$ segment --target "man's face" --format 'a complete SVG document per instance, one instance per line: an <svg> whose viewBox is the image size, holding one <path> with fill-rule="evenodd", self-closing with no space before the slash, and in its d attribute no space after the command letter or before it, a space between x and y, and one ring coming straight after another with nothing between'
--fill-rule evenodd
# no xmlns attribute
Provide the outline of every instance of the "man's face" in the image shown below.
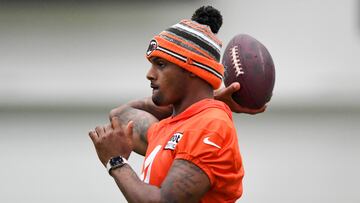
<svg viewBox="0 0 360 203"><path fill-rule="evenodd" d="M185 92L184 84L186 86L186 81L188 77L187 71L172 63L164 59L158 57L154 57L150 59L152 65L150 69L147 74L147 78L151 83L151 87L153 90L152 99L155 104L159 106L163 106L167 105L180 103L182 99Z"/></svg>

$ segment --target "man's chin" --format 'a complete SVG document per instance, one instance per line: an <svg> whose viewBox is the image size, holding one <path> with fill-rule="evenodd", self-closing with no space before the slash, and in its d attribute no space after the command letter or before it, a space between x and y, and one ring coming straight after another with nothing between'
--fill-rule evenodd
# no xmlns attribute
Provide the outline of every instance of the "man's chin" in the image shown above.
<svg viewBox="0 0 360 203"><path fill-rule="evenodd" d="M161 103L156 95L153 94L152 96L152 100L155 105L160 106L161 106Z"/></svg>
<svg viewBox="0 0 360 203"><path fill-rule="evenodd" d="M160 96L156 95L153 94L152 96L152 100L155 105L160 106L166 106L169 104L166 104Z"/></svg>

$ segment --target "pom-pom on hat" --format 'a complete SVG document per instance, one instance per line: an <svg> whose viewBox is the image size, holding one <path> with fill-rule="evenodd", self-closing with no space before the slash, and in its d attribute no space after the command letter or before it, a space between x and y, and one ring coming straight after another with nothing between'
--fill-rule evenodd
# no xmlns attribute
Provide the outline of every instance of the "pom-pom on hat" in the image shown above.
<svg viewBox="0 0 360 203"><path fill-rule="evenodd" d="M222 16L217 10L210 6L199 8L192 17L192 20L183 20L167 29L154 37L150 42L146 55L149 60L152 57L158 57L163 58L194 74L208 82L215 89L220 88L224 73L224 68L220 62L220 53L222 45L221 41L217 37L214 33L217 33L222 23Z"/></svg>

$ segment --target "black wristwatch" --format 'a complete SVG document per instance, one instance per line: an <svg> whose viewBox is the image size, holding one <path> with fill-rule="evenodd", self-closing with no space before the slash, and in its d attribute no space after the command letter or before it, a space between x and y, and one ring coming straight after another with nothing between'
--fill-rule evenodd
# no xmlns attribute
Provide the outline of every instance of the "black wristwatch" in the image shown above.
<svg viewBox="0 0 360 203"><path fill-rule="evenodd" d="M107 162L106 166L106 170L107 168L109 175L111 171L111 170L117 168L121 167L126 164L128 164L128 162L124 157L120 156L115 156L117 157L113 157Z"/></svg>

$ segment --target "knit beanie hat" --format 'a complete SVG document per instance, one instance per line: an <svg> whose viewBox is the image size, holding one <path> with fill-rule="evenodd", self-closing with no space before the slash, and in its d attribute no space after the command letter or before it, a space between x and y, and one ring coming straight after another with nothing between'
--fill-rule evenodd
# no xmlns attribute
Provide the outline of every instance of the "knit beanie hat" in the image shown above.
<svg viewBox="0 0 360 203"><path fill-rule="evenodd" d="M204 6L196 10L190 21L185 19L167 29L154 37L150 42L146 55L149 61L151 57L158 57L163 58L196 75L209 83L214 89L218 89L220 87L224 73L224 68L220 62L220 53L222 45L221 41L217 37L214 33L217 33L222 24L222 17L219 11L210 6L204 7Z"/></svg>

